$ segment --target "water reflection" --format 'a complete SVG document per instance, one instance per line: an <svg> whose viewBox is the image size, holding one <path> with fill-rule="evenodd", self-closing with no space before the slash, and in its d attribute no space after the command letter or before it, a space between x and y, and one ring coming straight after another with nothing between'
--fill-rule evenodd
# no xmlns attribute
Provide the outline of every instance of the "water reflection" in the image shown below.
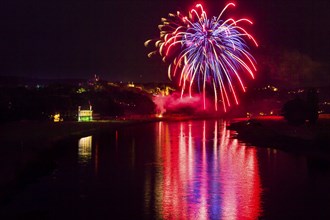
<svg viewBox="0 0 330 220"><path fill-rule="evenodd" d="M86 137L80 138L78 142L78 161L80 164L84 164L89 163L92 157L92 136L88 136Z"/></svg>
<svg viewBox="0 0 330 220"><path fill-rule="evenodd" d="M237 219L245 218L254 219L261 215L260 195L261 197L261 186L258 168L258 163L256 153L256 149L247 147L234 139L230 139L230 131L226 130L226 123L222 121L194 121L181 123L161 122L156 125L156 143L155 156L158 171L155 180L151 180L149 170L146 171L145 190L145 209L150 211L153 203L154 212L158 218L167 219Z"/></svg>

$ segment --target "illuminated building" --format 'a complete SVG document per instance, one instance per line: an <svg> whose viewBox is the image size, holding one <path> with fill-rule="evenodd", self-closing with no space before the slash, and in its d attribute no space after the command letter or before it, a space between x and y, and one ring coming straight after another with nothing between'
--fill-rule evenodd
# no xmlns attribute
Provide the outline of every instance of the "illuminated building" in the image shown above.
<svg viewBox="0 0 330 220"><path fill-rule="evenodd" d="M92 121L93 119L93 114L92 107L90 104L89 109L90 110L81 110L81 106L78 106L78 119L79 123L81 121Z"/></svg>
<svg viewBox="0 0 330 220"><path fill-rule="evenodd" d="M58 113L53 116L53 121L56 122L60 122L61 121L60 114L61 113Z"/></svg>
<svg viewBox="0 0 330 220"><path fill-rule="evenodd" d="M134 88L135 86L133 82L130 83L130 81L127 85L127 87Z"/></svg>

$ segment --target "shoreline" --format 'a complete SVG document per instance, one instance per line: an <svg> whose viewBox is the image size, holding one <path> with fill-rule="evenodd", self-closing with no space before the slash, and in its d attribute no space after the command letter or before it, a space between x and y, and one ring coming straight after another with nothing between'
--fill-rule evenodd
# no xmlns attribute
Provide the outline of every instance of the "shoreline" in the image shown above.
<svg viewBox="0 0 330 220"><path fill-rule="evenodd" d="M324 162L330 165L330 120L328 117L320 118L316 124L311 125L306 123L302 125L296 126L288 124L283 117L278 116L276 117L257 117L253 119L239 120L230 124L228 129L238 132L234 137L248 144L258 147L270 148L277 149L306 156L307 158Z"/></svg>

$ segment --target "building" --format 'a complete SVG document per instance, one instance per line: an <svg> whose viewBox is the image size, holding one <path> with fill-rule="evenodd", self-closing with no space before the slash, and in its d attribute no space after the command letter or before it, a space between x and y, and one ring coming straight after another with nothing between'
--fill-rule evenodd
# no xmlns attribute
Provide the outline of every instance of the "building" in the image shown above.
<svg viewBox="0 0 330 220"><path fill-rule="evenodd" d="M79 107L78 105L78 120L79 122L84 121L92 121L93 119L93 114L92 107L90 104L89 109L90 110L82 110L80 105Z"/></svg>

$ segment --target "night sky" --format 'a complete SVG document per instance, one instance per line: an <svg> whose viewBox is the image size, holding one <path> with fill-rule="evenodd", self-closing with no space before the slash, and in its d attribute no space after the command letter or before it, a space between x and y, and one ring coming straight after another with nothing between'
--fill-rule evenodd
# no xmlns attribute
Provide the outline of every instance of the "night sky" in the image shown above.
<svg viewBox="0 0 330 220"><path fill-rule="evenodd" d="M13 0L1 2L0 7L0 75L13 76L29 76L43 78L89 78L97 74L104 79L114 81L139 81L143 82L156 81L167 81L166 65L159 59L148 59L147 54L151 49L145 48L144 43L147 39L158 37L159 33L157 26L160 22L161 17L166 17L169 12L186 11L194 5L197 1L181 0L111 0L99 1L95 0L63 1L24 1ZM226 15L231 15L236 18L243 17L251 18L254 22L253 26L249 27L249 31L254 35L261 47L282 47L298 51L309 56L316 61L327 63L330 59L330 0L235 0L236 8L228 10ZM218 15L228 1L203 1L209 15Z"/></svg>

